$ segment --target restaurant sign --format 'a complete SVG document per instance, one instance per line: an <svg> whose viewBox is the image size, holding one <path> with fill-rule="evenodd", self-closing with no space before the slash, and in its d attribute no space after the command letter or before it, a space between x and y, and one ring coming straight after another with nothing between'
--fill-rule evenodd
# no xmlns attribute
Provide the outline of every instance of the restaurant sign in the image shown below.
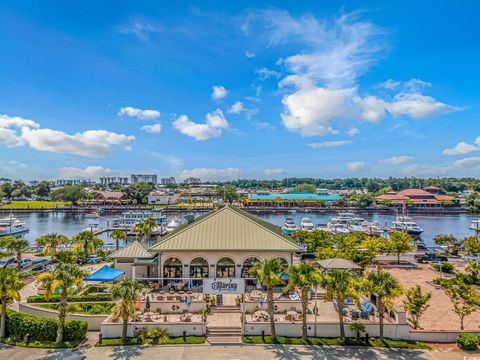
<svg viewBox="0 0 480 360"><path fill-rule="evenodd" d="M241 294L245 293L245 288L244 279L228 278L224 279L203 279L203 294L211 294L215 295L220 294Z"/></svg>

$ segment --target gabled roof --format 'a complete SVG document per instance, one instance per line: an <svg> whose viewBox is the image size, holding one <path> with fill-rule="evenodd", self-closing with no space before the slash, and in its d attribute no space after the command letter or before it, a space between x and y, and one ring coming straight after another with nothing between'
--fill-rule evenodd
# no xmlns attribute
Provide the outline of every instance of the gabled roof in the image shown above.
<svg viewBox="0 0 480 360"><path fill-rule="evenodd" d="M196 219L189 224L181 226L154 245L149 251L159 252L164 251L275 251L296 252L302 250L291 239L282 233L280 228L251 214L236 207L227 205L217 210L208 213Z"/></svg>
<svg viewBox="0 0 480 360"><path fill-rule="evenodd" d="M338 201L342 198L337 194L323 193L318 194L306 193L275 193L271 194L248 194L248 200L263 201L285 200L290 201Z"/></svg>
<svg viewBox="0 0 480 360"><path fill-rule="evenodd" d="M328 270L338 269L353 270L361 270L362 268L351 260L340 258L333 258L331 259L326 259L318 261L318 265L319 264L321 268Z"/></svg>
<svg viewBox="0 0 480 360"><path fill-rule="evenodd" d="M109 258L114 259L125 259L146 258L151 258L155 255L148 252L148 246L146 244L142 244L136 241L135 241L124 248L116 251L109 255Z"/></svg>

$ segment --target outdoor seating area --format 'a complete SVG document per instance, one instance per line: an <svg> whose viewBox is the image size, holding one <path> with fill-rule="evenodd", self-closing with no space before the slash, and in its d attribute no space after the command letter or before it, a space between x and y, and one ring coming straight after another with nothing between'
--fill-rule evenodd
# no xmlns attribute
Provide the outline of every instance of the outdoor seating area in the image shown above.
<svg viewBox="0 0 480 360"><path fill-rule="evenodd" d="M187 323L196 322L194 323L202 322L202 318L201 314L194 314L189 312L185 312L182 314L163 314L159 311L137 311L135 316L134 321L140 323L146 323L150 322L159 323Z"/></svg>

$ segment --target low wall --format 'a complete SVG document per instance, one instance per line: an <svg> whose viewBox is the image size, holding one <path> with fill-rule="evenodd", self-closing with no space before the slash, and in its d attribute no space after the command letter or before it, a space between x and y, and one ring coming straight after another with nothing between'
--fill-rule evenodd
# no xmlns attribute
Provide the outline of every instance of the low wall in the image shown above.
<svg viewBox="0 0 480 360"><path fill-rule="evenodd" d="M47 318L51 318L58 319L58 311L43 308L26 303L20 301L19 306L19 312L25 313L31 315L39 317ZM88 331L99 331L102 323L109 315L98 315L76 314L68 314L67 317L68 320L82 320L88 322Z"/></svg>
<svg viewBox="0 0 480 360"><path fill-rule="evenodd" d="M200 336L205 335L205 324L202 322L194 323L166 323L162 324L151 322L153 323L140 323L134 324L133 322L129 322L128 326L127 335L129 337L134 337L135 329L138 330L144 327L148 330L159 328L166 329L170 335L170 336L175 337L183 336L183 332L185 331L187 336ZM123 325L121 321L115 323L111 322L110 317L101 324L101 332L103 338L119 338L122 334Z"/></svg>
<svg viewBox="0 0 480 360"><path fill-rule="evenodd" d="M294 310L298 312L302 312L302 306L301 301L297 300L298 301L288 300L275 300L275 306L276 308L275 313L283 313L286 311ZM258 300L245 300L245 310L251 313L259 309ZM307 307L313 311L314 302L313 302ZM266 299L263 305L263 309L267 309ZM318 301L319 304L324 302L322 301Z"/></svg>
<svg viewBox="0 0 480 360"><path fill-rule="evenodd" d="M187 309L187 305L178 301L158 301L150 300L150 311L156 312L159 308L162 314L180 314L186 311L193 313L197 313L201 311L201 310L205 308L205 303L202 301L193 301L191 304L189 309ZM141 312L145 310L145 302L143 302L140 308Z"/></svg>

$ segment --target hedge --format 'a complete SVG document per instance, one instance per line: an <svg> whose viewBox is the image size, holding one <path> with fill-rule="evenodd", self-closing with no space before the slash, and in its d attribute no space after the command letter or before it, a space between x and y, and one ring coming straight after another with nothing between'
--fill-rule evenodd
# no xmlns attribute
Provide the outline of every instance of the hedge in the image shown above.
<svg viewBox="0 0 480 360"><path fill-rule="evenodd" d="M112 301L113 299L111 294L96 294L94 295L78 295L68 296L67 299L68 302L99 302ZM27 303L46 303L50 302L52 303L56 302L60 302L60 295L55 295L51 296L48 300L42 295L37 295L33 296L29 296L27 299Z"/></svg>
<svg viewBox="0 0 480 360"><path fill-rule="evenodd" d="M458 346L462 349L468 351L473 351L478 349L479 344L480 340L478 335L470 333L460 333L458 336L456 341Z"/></svg>
<svg viewBox="0 0 480 360"><path fill-rule="evenodd" d="M15 337L16 339L23 340L28 333L31 341L55 341L58 327L58 320L56 319L44 318L28 315L11 310L7 310L6 328L8 337ZM86 321L70 320L66 320L64 328L64 341L81 341L86 337L88 325Z"/></svg>

